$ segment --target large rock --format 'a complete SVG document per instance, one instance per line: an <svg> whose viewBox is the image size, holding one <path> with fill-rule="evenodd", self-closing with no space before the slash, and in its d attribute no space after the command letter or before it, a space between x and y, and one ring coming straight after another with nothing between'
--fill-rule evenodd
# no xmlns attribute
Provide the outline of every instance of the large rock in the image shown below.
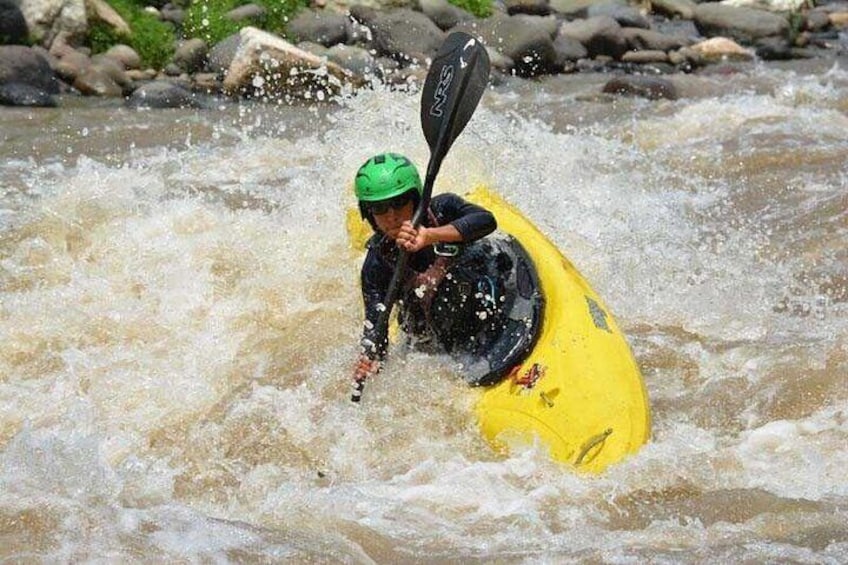
<svg viewBox="0 0 848 565"><path fill-rule="evenodd" d="M694 18L696 26L700 33L708 38L717 36L728 37L742 43L753 43L762 38L776 36L787 36L789 29L788 20L783 16L760 10L745 8L739 8L710 3L700 4L695 9Z"/></svg>
<svg viewBox="0 0 848 565"><path fill-rule="evenodd" d="M286 27L287 34L297 41L308 41L320 44L328 47L345 42L348 35L349 20L347 16L337 13L312 10L304 10L288 23Z"/></svg>
<svg viewBox="0 0 848 565"><path fill-rule="evenodd" d="M32 48L15 45L0 46L0 84L18 83L28 85L50 94L59 94L59 85L47 60Z"/></svg>
<svg viewBox="0 0 848 565"><path fill-rule="evenodd" d="M27 40L29 32L27 23L18 5L12 0L0 0L0 45L5 44L23 44Z"/></svg>
<svg viewBox="0 0 848 565"><path fill-rule="evenodd" d="M545 18L526 16L506 16L499 13L483 20L461 24L458 28L480 37L484 43L496 49L514 62L516 73L526 76L533 76L549 72L557 67L558 58L550 32L550 21Z"/></svg>
<svg viewBox="0 0 848 565"><path fill-rule="evenodd" d="M267 15L267 9L259 4L250 3L238 7L227 12L224 17L230 21L241 22L251 20L257 22Z"/></svg>
<svg viewBox="0 0 848 565"><path fill-rule="evenodd" d="M110 70L93 64L85 68L76 76L73 85L81 94L88 96L115 97L121 97L124 93L123 87L114 79Z"/></svg>
<svg viewBox="0 0 848 565"><path fill-rule="evenodd" d="M62 37L64 41L72 44L82 41L86 36L88 28L85 0L20 0L21 11L27 23L32 38L42 45L49 48L57 38Z"/></svg>
<svg viewBox="0 0 848 565"><path fill-rule="evenodd" d="M104 54L108 57L120 62L123 67L128 70L140 68L142 62L140 57L136 51L131 47L126 45L119 44L111 46Z"/></svg>
<svg viewBox="0 0 848 565"><path fill-rule="evenodd" d="M151 108L155 109L170 108L202 108L206 106L198 99L196 95L179 85L166 81L155 81L146 84L137 89L126 99L125 106L132 108Z"/></svg>
<svg viewBox="0 0 848 565"><path fill-rule="evenodd" d="M193 38L180 43L176 50L173 58L173 62L177 67L186 72L191 73L195 72L203 68L206 63L209 52L208 45L203 39L197 38Z"/></svg>
<svg viewBox="0 0 848 565"><path fill-rule="evenodd" d="M88 8L88 15L90 20L98 20L111 28L117 33L126 36L130 35L132 31L126 21L104 0L85 0Z"/></svg>
<svg viewBox="0 0 848 565"><path fill-rule="evenodd" d="M435 55L445 37L445 33L423 13L405 9L399 9L384 13L376 13L366 25L371 29L373 36L373 44L379 54L401 59L409 59L422 61Z"/></svg>
<svg viewBox="0 0 848 565"><path fill-rule="evenodd" d="M637 8L611 1L591 5L587 10L587 18L604 16L608 16L614 19L623 27L650 29L650 22L640 12Z"/></svg>
<svg viewBox="0 0 848 565"><path fill-rule="evenodd" d="M608 16L600 16L591 18L569 22L561 26L559 34L575 39L585 46L590 56L605 55L618 59L628 50L628 44L623 34L622 29L616 20Z"/></svg>
<svg viewBox="0 0 848 565"><path fill-rule="evenodd" d="M91 58L92 66L102 71L106 74L125 91L131 90L133 85L132 82L126 74L126 66L119 60L104 53L96 55Z"/></svg>
<svg viewBox="0 0 848 565"><path fill-rule="evenodd" d="M218 74L225 74L230 67L242 41L242 37L240 33L236 33L224 39L213 46L209 52L207 58L206 69L210 72Z"/></svg>
<svg viewBox="0 0 848 565"><path fill-rule="evenodd" d="M363 79L335 64L298 48L282 38L252 27L245 27L240 32L241 41L223 82L223 89L229 93L240 93L266 100L288 100L294 98L324 100L339 93L346 84L355 87L365 84Z"/></svg>
<svg viewBox="0 0 848 565"><path fill-rule="evenodd" d="M584 46L577 40L567 36L559 35L554 42L554 46L557 57L557 65L562 68L566 67L568 62L575 61L582 59L588 56L588 52Z"/></svg>
<svg viewBox="0 0 848 565"><path fill-rule="evenodd" d="M688 45L691 43L687 38L679 36L673 36L646 29L632 28L622 28L622 35L625 39L630 49L637 50L649 50L668 51L675 50Z"/></svg>
<svg viewBox="0 0 848 565"><path fill-rule="evenodd" d="M441 29L446 31L465 21L470 21L474 19L474 16L468 12L450 3L446 0L419 0L420 10Z"/></svg>
<svg viewBox="0 0 848 565"><path fill-rule="evenodd" d="M669 56L664 50L636 50L624 53L621 58L621 62L642 65L660 63L665 63L669 62Z"/></svg>
<svg viewBox="0 0 848 565"><path fill-rule="evenodd" d="M552 10L549 0L505 0L505 7L508 15L525 14L529 15L544 16L551 14Z"/></svg>
<svg viewBox="0 0 848 565"><path fill-rule="evenodd" d="M55 63L52 67L57 76L69 84L73 84L79 74L85 69L92 65L91 60L86 54L75 50L71 50L64 53L61 58L57 58Z"/></svg>
<svg viewBox="0 0 848 565"><path fill-rule="evenodd" d="M628 96L641 97L653 100L662 99L667 99L674 100L678 98L678 93L673 83L666 79L654 77L631 75L613 78L607 82L602 89L604 93Z"/></svg>
<svg viewBox="0 0 848 565"><path fill-rule="evenodd" d="M381 70L378 65L377 61L369 51L360 47L338 44L326 50L326 56L328 60L356 74L367 78L370 76L381 76Z"/></svg>
<svg viewBox="0 0 848 565"><path fill-rule="evenodd" d="M560 22L554 15L544 16L525 14L517 14L509 18L515 22L520 22L539 29L547 33L552 40L557 36L560 24Z"/></svg>
<svg viewBox="0 0 848 565"><path fill-rule="evenodd" d="M186 16L185 10L169 3L160 10L160 14L159 16L162 21L171 22L178 28L182 26Z"/></svg>
<svg viewBox="0 0 848 565"><path fill-rule="evenodd" d="M607 2L609 0L550 0L550 5L553 10L557 12L568 16L585 18L587 13L588 8L595 4Z"/></svg>
<svg viewBox="0 0 848 565"><path fill-rule="evenodd" d="M57 106L56 99L50 94L42 90L30 85L18 83L2 83L0 86L0 105L7 106L46 107L53 107Z"/></svg>
<svg viewBox="0 0 848 565"><path fill-rule="evenodd" d="M687 20L691 20L694 16L694 12L697 5L693 0L651 0L651 4L653 12L672 18L677 17Z"/></svg>

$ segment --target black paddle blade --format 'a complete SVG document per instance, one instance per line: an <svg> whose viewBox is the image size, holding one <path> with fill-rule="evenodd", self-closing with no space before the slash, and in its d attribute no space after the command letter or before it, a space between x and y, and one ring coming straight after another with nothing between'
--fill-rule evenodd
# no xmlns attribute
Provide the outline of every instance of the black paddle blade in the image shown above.
<svg viewBox="0 0 848 565"><path fill-rule="evenodd" d="M421 120L423 132L432 152L438 160L445 155L452 144L467 124L488 84L490 65L489 58L485 48L481 42L470 35L462 32L454 32L447 37L440 48L432 63L423 88L421 100Z"/></svg>

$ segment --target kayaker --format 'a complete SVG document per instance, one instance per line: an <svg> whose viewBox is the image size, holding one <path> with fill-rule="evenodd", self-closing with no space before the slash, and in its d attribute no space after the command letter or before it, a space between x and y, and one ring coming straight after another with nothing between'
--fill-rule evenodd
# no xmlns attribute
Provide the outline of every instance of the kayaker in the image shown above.
<svg viewBox="0 0 848 565"><path fill-rule="evenodd" d="M402 328L418 347L434 346L448 350L480 333L483 324L492 323L497 316L496 283L483 273L478 277L473 268L474 261L463 261L462 268L452 269L458 256L467 254L472 245L493 232L497 226L494 216L482 207L468 202L456 194L444 193L433 197L419 227L413 228L412 219L421 198L423 189L418 171L409 159L397 153L382 153L369 158L359 169L355 179L355 191L362 217L369 222L374 232L367 244L367 254L361 270L362 293L365 310L362 350L354 371L354 380L360 381L378 372L387 348L387 337L376 335L377 321L401 250L409 253L408 272L401 288L398 315ZM447 279L452 284L440 284Z"/></svg>

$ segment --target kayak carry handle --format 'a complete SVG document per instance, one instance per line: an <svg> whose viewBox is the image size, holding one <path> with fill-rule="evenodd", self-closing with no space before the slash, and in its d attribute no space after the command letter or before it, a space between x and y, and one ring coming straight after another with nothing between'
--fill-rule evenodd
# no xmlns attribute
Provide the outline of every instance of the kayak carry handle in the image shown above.
<svg viewBox="0 0 848 565"><path fill-rule="evenodd" d="M600 452L606 439L613 433L613 428L609 428L603 432L592 437L584 443L576 460L575 461L575 466L580 466L581 464L588 463L595 459ZM600 446L591 457L585 459L591 450L599 446Z"/></svg>

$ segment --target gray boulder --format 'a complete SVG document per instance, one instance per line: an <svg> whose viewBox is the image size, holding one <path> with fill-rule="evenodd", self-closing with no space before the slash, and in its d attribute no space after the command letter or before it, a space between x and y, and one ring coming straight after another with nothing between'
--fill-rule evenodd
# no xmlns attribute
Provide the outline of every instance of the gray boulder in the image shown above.
<svg viewBox="0 0 848 565"><path fill-rule="evenodd" d="M635 51L628 51L622 55L621 61L625 63L646 64L661 63L665 63L669 62L669 56L665 51L659 50L639 50Z"/></svg>
<svg viewBox="0 0 848 565"><path fill-rule="evenodd" d="M816 32L824 30L831 25L828 12L821 8L817 8L809 11L806 15L804 28L808 31Z"/></svg>
<svg viewBox="0 0 848 565"><path fill-rule="evenodd" d="M505 4L506 10L508 15L524 14L542 16L547 16L553 12L549 0L506 0Z"/></svg>
<svg viewBox="0 0 848 565"><path fill-rule="evenodd" d="M473 20L474 16L465 10L451 4L446 0L419 0L420 10L442 30L446 31L465 21Z"/></svg>
<svg viewBox="0 0 848 565"><path fill-rule="evenodd" d="M588 57L588 50L580 42L573 38L563 35L559 35L554 42L554 47L557 57L557 66L564 67L569 61L575 61Z"/></svg>
<svg viewBox="0 0 848 565"><path fill-rule="evenodd" d="M85 54L78 51L72 50L63 53L61 57L57 59L53 67L54 72L63 80L72 85L76 78L83 70L91 65L91 59Z"/></svg>
<svg viewBox="0 0 848 565"><path fill-rule="evenodd" d="M671 18L678 17L687 20L691 20L694 16L694 12L697 5L693 0L651 0L651 4L653 12Z"/></svg>
<svg viewBox="0 0 848 565"><path fill-rule="evenodd" d="M25 0L18 3L25 19L32 38L41 45L49 48L58 40L73 45L81 43L85 39L88 29L85 0L47 0L41 1Z"/></svg>
<svg viewBox="0 0 848 565"><path fill-rule="evenodd" d="M585 18L587 11L590 6L600 2L597 0L550 0L550 5L555 12L571 17ZM621 3L626 6L626 0ZM599 0L601 1L610 1L608 0Z"/></svg>
<svg viewBox="0 0 848 565"><path fill-rule="evenodd" d="M47 60L35 50L26 46L10 45L8 46L0 46L0 84L16 83L30 86L50 94L59 94L59 85Z"/></svg>
<svg viewBox="0 0 848 565"><path fill-rule="evenodd" d="M106 0L85 0L87 15L87 25L91 25L95 23L107 26L114 33L120 35L131 35L132 31L129 25L117 11L109 5Z"/></svg>
<svg viewBox="0 0 848 565"><path fill-rule="evenodd" d="M124 64L120 61L114 58L104 54L99 54L91 58L92 66L104 72L117 84L125 91L131 90L132 82L126 74Z"/></svg>
<svg viewBox="0 0 848 565"><path fill-rule="evenodd" d="M587 49L589 56L607 55L617 59L621 57L628 49L627 41L623 35L622 28L615 19L608 16L601 16L569 22L561 26L559 34L576 39Z"/></svg>
<svg viewBox="0 0 848 565"><path fill-rule="evenodd" d="M626 75L628 76L617 77L612 79L605 84L602 90L605 93L619 95L641 97L653 100L662 99L667 99L674 100L678 98L677 89L671 81L661 78L636 75Z"/></svg>
<svg viewBox="0 0 848 565"><path fill-rule="evenodd" d="M496 49L514 62L515 72L523 76L533 76L549 72L557 67L558 58L550 33L548 22L543 19L497 14L483 20L462 24L457 28L478 36L488 45Z"/></svg>
<svg viewBox="0 0 848 565"><path fill-rule="evenodd" d="M115 81L110 72L106 69L93 64L83 69L77 76L74 81L73 86L82 94L88 96L115 97L121 97L124 93L124 89Z"/></svg>
<svg viewBox="0 0 848 565"><path fill-rule="evenodd" d="M56 99L50 94L38 88L27 84L15 83L4 83L0 85L0 105L7 106L42 107L57 107Z"/></svg>
<svg viewBox="0 0 848 565"><path fill-rule="evenodd" d="M783 37L768 37L757 40L755 51L757 56L761 59L766 61L781 60L786 60L796 58L797 53L793 49L788 39Z"/></svg>
<svg viewBox="0 0 848 565"><path fill-rule="evenodd" d="M381 76L381 70L376 60L368 50L360 47L338 44L326 50L325 54L328 60L356 74L367 78L370 76Z"/></svg>
<svg viewBox="0 0 848 565"><path fill-rule="evenodd" d="M362 4L355 4L350 7L349 14L354 21L369 28L373 27L375 24L380 12L373 7Z"/></svg>
<svg viewBox="0 0 848 565"><path fill-rule="evenodd" d="M209 52L208 46L206 42L199 38L193 38L180 43L177 48L173 57L173 61L174 65L183 71L191 73L201 70L206 63Z"/></svg>
<svg viewBox="0 0 848 565"><path fill-rule="evenodd" d="M105 55L118 61L122 64L125 69L139 69L141 66L141 59L137 52L132 48L126 45L119 45L121 44L110 47L105 53Z"/></svg>
<svg viewBox="0 0 848 565"><path fill-rule="evenodd" d="M287 24L286 31L296 41L308 41L321 44L327 47L345 42L347 38L349 21L347 16L338 13L312 10L304 10Z"/></svg>
<svg viewBox="0 0 848 565"><path fill-rule="evenodd" d="M296 47L303 50L316 55L319 57L326 57L329 49L323 45L314 42L308 41L301 41L296 44Z"/></svg>
<svg viewBox="0 0 848 565"><path fill-rule="evenodd" d="M22 44L26 42L29 32L26 21L18 5L12 0L0 0L0 45L5 44Z"/></svg>
<svg viewBox="0 0 848 565"><path fill-rule="evenodd" d="M695 24L700 33L706 37L714 37L719 36L731 38L741 43L751 44L762 38L776 36L788 36L789 27L788 20L783 16L766 11L746 8L739 8L712 3L698 5L695 10L694 17Z"/></svg>
<svg viewBox="0 0 848 565"><path fill-rule="evenodd" d="M149 108L153 109L174 108L203 108L204 104L191 92L183 87L168 81L161 80L148 83L135 90L126 100L125 105L130 108Z"/></svg>
<svg viewBox="0 0 848 565"><path fill-rule="evenodd" d="M444 32L424 14L407 9L399 9L384 13L377 13L369 25L373 35L373 44L380 54L400 59L410 59L422 61L435 55L445 36Z"/></svg>
<svg viewBox="0 0 848 565"><path fill-rule="evenodd" d="M587 9L587 18L605 16L609 16L615 20L623 27L650 29L650 22L636 8L628 5L622 5L616 2L608 2L595 3Z"/></svg>
<svg viewBox="0 0 848 565"><path fill-rule="evenodd" d="M222 74L226 73L230 66L241 43L241 33L235 33L214 45L210 50L207 58L206 69L210 72L218 74Z"/></svg>
<svg viewBox="0 0 848 565"><path fill-rule="evenodd" d="M487 45L486 49L492 69L501 73L508 74L512 74L515 64L513 60L504 54ZM496 76L492 76L493 83L498 80Z"/></svg>
<svg viewBox="0 0 848 565"><path fill-rule="evenodd" d="M256 4L250 3L238 7L226 13L224 17L230 21L239 22L249 20L258 20L264 17L267 12L264 7Z"/></svg>
<svg viewBox="0 0 848 565"><path fill-rule="evenodd" d="M173 6L169 4L164 7L160 10L160 19L174 24L178 27L182 26L185 19L185 11L181 8Z"/></svg>
<svg viewBox="0 0 848 565"><path fill-rule="evenodd" d="M647 29L633 28L625 27L621 32L629 48L633 50L650 50L667 51L676 50L680 48L691 44L692 42L685 37L668 35Z"/></svg>
<svg viewBox="0 0 848 565"><path fill-rule="evenodd" d="M517 14L510 17L517 22L522 22L534 27L536 27L546 32L552 40L557 36L560 24L559 20L553 15L547 16L543 16L524 14Z"/></svg>

